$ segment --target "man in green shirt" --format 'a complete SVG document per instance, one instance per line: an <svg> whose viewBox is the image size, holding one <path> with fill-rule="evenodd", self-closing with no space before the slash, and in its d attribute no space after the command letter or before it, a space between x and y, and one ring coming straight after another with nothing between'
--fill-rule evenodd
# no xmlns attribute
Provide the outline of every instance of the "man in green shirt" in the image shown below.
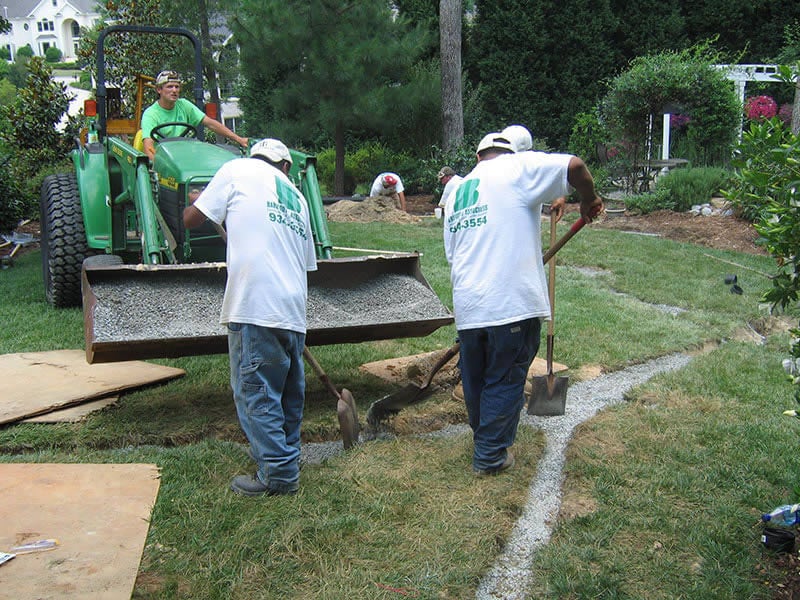
<svg viewBox="0 0 800 600"><path fill-rule="evenodd" d="M152 162L155 155L155 142L152 136L152 130L161 124L172 122L186 123L195 127L201 124L217 134L246 148L248 147L248 139L240 136L218 121L209 117L189 100L180 97L182 82L178 73L174 71L163 71L157 75L155 83L158 100L144 111L141 124L143 149ZM185 132L185 128L174 126L160 129L159 133L164 137L171 137L180 136Z"/></svg>

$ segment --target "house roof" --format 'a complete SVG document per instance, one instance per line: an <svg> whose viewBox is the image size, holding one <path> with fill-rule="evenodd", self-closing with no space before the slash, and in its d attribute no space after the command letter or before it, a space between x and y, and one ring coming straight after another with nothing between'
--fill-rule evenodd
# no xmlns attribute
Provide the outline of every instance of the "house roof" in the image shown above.
<svg viewBox="0 0 800 600"><path fill-rule="evenodd" d="M43 0L0 0L0 8L3 12L3 16L7 16L8 19L24 18L31 14L34 10ZM70 0L66 1L82 13L98 13L97 0Z"/></svg>

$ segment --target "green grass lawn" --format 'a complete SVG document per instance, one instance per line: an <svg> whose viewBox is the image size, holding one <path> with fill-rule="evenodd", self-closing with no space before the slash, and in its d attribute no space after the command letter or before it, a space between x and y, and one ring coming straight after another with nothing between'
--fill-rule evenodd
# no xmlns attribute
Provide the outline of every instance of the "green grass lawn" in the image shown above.
<svg viewBox="0 0 800 600"><path fill-rule="evenodd" d="M607 410L580 426L570 445L563 499L582 509L558 520L550 543L537 555L530 598L767 598L771 566L759 544L758 514L798 498L796 440L800 423L780 414L794 403L780 363L788 354L789 334L764 330L765 345L739 341L739 333L762 327L768 316L758 300L769 281L751 270L737 272L744 295L731 294L722 280L732 267L703 255L709 254L768 273L773 262L766 257L711 250L658 238L590 228L583 229L558 255L555 360L568 365L573 378L597 369L610 371L680 350L698 354L686 368L654 379L629 393L628 401ZM158 465L162 475L134 598L397 598L399 589L422 598L472 598L481 578L496 557L526 501L527 488L545 443L541 432L522 427L516 447L519 468L501 477L476 481L470 471L471 437L409 438L365 443L322 464L303 467L300 493L293 498L245 499L226 490L230 477L251 468L244 453L229 390L225 355L153 361L186 369L185 378L126 394L117 405L72 425L15 424L0 428L0 462L146 462ZM0 272L0 353L83 347L81 311L55 310L44 302L38 252L20 256L13 267ZM357 369L362 363L448 347L456 336L452 325L423 338L318 347L313 352L335 383L352 390L363 412L371 401L398 388ZM329 223L336 245L422 252L422 272L446 305L451 307L449 272L442 250L440 222L428 218L420 225ZM338 428L332 399L309 370L305 439L335 438ZM437 395L426 409L452 400Z"/></svg>

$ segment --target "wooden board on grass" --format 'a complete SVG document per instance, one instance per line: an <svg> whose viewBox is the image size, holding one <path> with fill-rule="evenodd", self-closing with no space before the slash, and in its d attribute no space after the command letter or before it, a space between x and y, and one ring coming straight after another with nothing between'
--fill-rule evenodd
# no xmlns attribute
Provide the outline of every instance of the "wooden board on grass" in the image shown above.
<svg viewBox="0 0 800 600"><path fill-rule="evenodd" d="M128 600L132 594L148 530L151 513L159 488L158 466L149 464L51 464L9 463L0 465L0 501L3 517L0 521L0 551L45 539L55 539L59 542L55 549L19 555L0 567L0 597L9 598Z"/></svg>
<svg viewBox="0 0 800 600"><path fill-rule="evenodd" d="M54 423L77 422L81 421L88 415L92 413L114 404L118 401L119 396L115 395L109 397L92 400L65 408L56 410L37 416L25 419L21 422L28 423Z"/></svg>
<svg viewBox="0 0 800 600"><path fill-rule="evenodd" d="M57 409L108 396L126 390L166 381L185 375L185 370L138 361L129 361L99 364L87 364L83 350L61 350L57 351L23 353L0 355L0 425L50 412Z"/></svg>

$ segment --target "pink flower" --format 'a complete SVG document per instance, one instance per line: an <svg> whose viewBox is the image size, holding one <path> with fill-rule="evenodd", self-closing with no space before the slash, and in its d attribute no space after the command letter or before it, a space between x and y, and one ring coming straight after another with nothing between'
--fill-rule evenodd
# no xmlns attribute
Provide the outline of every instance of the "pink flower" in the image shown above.
<svg viewBox="0 0 800 600"><path fill-rule="evenodd" d="M771 96L762 95L748 98L745 104L745 113L748 119L753 120L759 120L768 119L776 116L778 109L777 104Z"/></svg>

